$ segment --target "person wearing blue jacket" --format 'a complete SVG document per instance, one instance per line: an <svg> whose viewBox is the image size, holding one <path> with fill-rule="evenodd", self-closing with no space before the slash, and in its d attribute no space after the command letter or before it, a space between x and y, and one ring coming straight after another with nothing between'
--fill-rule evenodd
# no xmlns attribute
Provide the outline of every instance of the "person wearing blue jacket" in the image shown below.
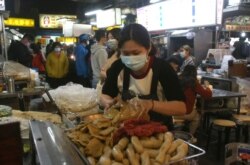
<svg viewBox="0 0 250 165"><path fill-rule="evenodd" d="M76 62L76 68L77 78L77 82L85 87L91 87L90 79L89 74L89 67L88 58L89 60L88 53L89 55L88 50L86 47L88 44L89 39L89 35L85 34L81 34L79 37L79 43L76 48L75 50Z"/></svg>

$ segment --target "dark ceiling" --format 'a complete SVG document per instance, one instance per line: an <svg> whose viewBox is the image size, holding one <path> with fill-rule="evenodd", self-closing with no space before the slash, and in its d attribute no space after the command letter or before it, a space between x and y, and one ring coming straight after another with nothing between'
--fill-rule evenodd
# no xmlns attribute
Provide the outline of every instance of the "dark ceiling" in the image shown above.
<svg viewBox="0 0 250 165"><path fill-rule="evenodd" d="M61 35L61 29L41 29L39 26L39 14L60 14L77 15L78 21L81 23L89 23L89 17L85 17L84 12L96 9L105 9L113 7L130 7L134 8L146 5L149 0L5 0L6 10L10 11L10 17L31 18L35 20L35 28L23 28L13 27L18 31L22 33L29 33L43 35L47 35L51 34L56 35L56 34Z"/></svg>
<svg viewBox="0 0 250 165"><path fill-rule="evenodd" d="M10 10L10 16L13 17L30 17L35 18L40 14L72 14L77 15L79 19L84 19L84 12L87 11L92 10L96 8L102 8L115 7L113 6L120 7L135 7L142 6L146 4L148 0L6 0L6 10Z"/></svg>

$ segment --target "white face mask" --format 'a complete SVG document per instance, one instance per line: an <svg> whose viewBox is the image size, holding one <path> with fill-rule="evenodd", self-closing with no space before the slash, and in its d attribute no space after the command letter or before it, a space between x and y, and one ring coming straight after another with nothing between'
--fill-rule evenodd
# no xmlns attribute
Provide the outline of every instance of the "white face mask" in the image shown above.
<svg viewBox="0 0 250 165"><path fill-rule="evenodd" d="M180 52L180 56L183 58L185 58L185 54L182 50L182 52Z"/></svg>
<svg viewBox="0 0 250 165"><path fill-rule="evenodd" d="M143 68L143 67L146 63L148 61L147 56L146 54L143 54L139 55L128 55L130 56L121 55L121 59L123 64L124 64L129 68L134 71L137 71Z"/></svg>
<svg viewBox="0 0 250 165"><path fill-rule="evenodd" d="M61 48L57 47L53 50L56 52L60 52L61 50Z"/></svg>

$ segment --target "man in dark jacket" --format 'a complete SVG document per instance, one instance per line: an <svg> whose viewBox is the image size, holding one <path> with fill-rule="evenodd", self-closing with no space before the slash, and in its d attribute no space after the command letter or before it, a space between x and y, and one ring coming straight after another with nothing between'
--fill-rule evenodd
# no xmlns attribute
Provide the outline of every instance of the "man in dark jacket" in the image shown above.
<svg viewBox="0 0 250 165"><path fill-rule="evenodd" d="M22 41L13 41L10 46L8 50L8 60L16 61L23 65L27 67L32 67L32 54L30 50L29 49L30 44L34 41L34 37L30 34L25 34L21 40Z"/></svg>
<svg viewBox="0 0 250 165"><path fill-rule="evenodd" d="M246 37L241 37L240 36L239 41L236 41L233 46L235 47L235 49L232 53L232 55L235 57L233 58L240 59L245 59L250 56L250 44L246 42L245 43Z"/></svg>

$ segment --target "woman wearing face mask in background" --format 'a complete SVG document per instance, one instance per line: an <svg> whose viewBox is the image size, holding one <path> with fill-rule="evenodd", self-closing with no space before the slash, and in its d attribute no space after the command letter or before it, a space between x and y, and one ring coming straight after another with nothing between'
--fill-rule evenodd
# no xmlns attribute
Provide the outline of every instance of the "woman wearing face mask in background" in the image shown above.
<svg viewBox="0 0 250 165"><path fill-rule="evenodd" d="M116 98L121 92L122 99L126 101L136 96L131 93L134 93L138 95L140 99L139 100L135 99L144 112L149 113L151 120L159 121L167 125L170 130L173 128L172 115L183 115L186 113L186 109L184 101L184 95L182 91L176 74L169 64L162 60L154 57L155 53L151 51L151 44L148 32L142 25L136 24L131 24L122 29L121 36L118 46L120 48L121 54L120 59L115 62L107 72L107 78L104 84L101 97L101 104L107 109L116 102Z"/></svg>
<svg viewBox="0 0 250 165"><path fill-rule="evenodd" d="M181 57L185 60L184 61L181 66L180 69L181 72L184 70L185 66L190 65L195 65L193 58L191 55L191 49L189 45L184 45L182 48L182 52L180 52Z"/></svg>
<svg viewBox="0 0 250 165"><path fill-rule="evenodd" d="M47 59L46 64L47 80L51 88L56 88L59 86L64 85L66 81L65 79L68 72L68 70L69 64L67 56L64 53L61 48L61 44L58 42L54 42L52 48L53 51L48 55Z"/></svg>
<svg viewBox="0 0 250 165"><path fill-rule="evenodd" d="M108 38L107 45L108 59L106 63L101 70L101 77L102 79L106 79L106 72L116 60L120 58L120 51L118 49L118 43L120 36L121 29L117 28L116 28L109 31L108 30L107 37Z"/></svg>

